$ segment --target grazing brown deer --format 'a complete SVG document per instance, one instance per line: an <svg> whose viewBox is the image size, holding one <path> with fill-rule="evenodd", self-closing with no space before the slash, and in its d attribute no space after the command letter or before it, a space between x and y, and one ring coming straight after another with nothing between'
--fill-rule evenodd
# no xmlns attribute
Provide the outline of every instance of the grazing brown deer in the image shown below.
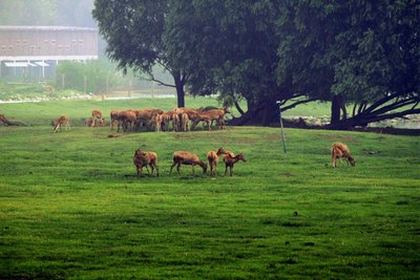
<svg viewBox="0 0 420 280"><path fill-rule="evenodd" d="M224 148L222 147L221 147L216 151L218 152L212 151L208 152L207 157L209 163L210 169L210 175L212 176L216 176L216 169L218 161L220 155L225 154Z"/></svg>
<svg viewBox="0 0 420 280"><path fill-rule="evenodd" d="M124 131L132 131L137 120L135 111L130 110L125 110L127 111L123 111L119 112L118 117L118 127L117 132L119 132L121 127L123 130Z"/></svg>
<svg viewBox="0 0 420 280"><path fill-rule="evenodd" d="M63 115L64 116L61 116L55 120L53 120L51 124L52 124L54 132L56 133L58 130L58 129L62 130L62 126L64 126L67 128L65 129L70 129L70 122L69 118Z"/></svg>
<svg viewBox="0 0 420 280"><path fill-rule="evenodd" d="M349 149L347 145L339 142L336 142L338 143L334 143L331 147L331 151L332 163L333 168L335 168L337 164L336 163L337 159L343 158L349 163L353 166L355 166L355 161L351 154Z"/></svg>
<svg viewBox="0 0 420 280"><path fill-rule="evenodd" d="M150 173L148 166L150 166L152 170L151 175L153 175L155 169L157 178L159 175L159 169L157 165L157 154L154 152L144 151L138 148L135 152L133 159L133 162L136 167L137 175L142 177L143 173L143 167L146 167L149 175Z"/></svg>
<svg viewBox="0 0 420 280"><path fill-rule="evenodd" d="M189 118L188 114L184 112L184 113L181 114L181 122L182 128L181 130L185 132L187 132L189 129Z"/></svg>
<svg viewBox="0 0 420 280"><path fill-rule="evenodd" d="M112 130L114 128L114 124L117 123L117 127L118 125L119 111L116 111L114 110L110 112L110 129Z"/></svg>
<svg viewBox="0 0 420 280"><path fill-rule="evenodd" d="M230 154L225 154L224 160L225 164L225 177L226 175L229 167L230 172L230 176L234 175L232 169L233 171L234 164L241 160L245 162L246 162L246 159L245 159L243 154L241 153L237 155L232 157Z"/></svg>
<svg viewBox="0 0 420 280"><path fill-rule="evenodd" d="M84 124L85 126L90 127L91 127L94 121L92 118L93 117L88 117L90 118L85 119Z"/></svg>
<svg viewBox="0 0 420 280"><path fill-rule="evenodd" d="M192 172L194 175L194 167L195 165L199 165L203 170L203 174L205 174L207 170L207 164L201 160L199 158L197 155L187 151L175 151L173 155L173 163L170 170L170 174L172 173L173 167L177 166L177 173L180 174L180 168L181 164L187 165L191 165L192 167Z"/></svg>
<svg viewBox="0 0 420 280"><path fill-rule="evenodd" d="M102 119L102 112L98 110L92 110L91 113L92 118L93 122L91 124L92 127L97 126L96 121L97 123L97 121Z"/></svg>

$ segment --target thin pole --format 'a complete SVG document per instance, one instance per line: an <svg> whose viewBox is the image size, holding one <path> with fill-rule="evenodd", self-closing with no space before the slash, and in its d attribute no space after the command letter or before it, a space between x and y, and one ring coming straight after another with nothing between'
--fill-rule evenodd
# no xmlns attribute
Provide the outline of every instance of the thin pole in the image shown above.
<svg viewBox="0 0 420 280"><path fill-rule="evenodd" d="M280 121L281 131L281 136L283 147L284 153L287 153L286 143L285 139L283 123L282 116L281 111L282 113L281 106L281 102L279 101L275 102L278 104L279 108Z"/></svg>

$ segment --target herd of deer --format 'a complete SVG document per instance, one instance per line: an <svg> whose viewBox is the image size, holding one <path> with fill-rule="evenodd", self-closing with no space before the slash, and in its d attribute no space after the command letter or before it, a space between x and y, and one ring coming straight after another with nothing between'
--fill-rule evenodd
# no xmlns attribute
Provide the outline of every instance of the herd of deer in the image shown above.
<svg viewBox="0 0 420 280"><path fill-rule="evenodd" d="M192 165L192 172L194 175L194 166L199 165L202 169L204 174L206 174L208 166L210 166L210 176L216 176L216 169L220 155L224 155L223 160L225 164L225 177L229 169L230 176L232 176L234 164L240 161L247 161L242 153L235 155L230 151L225 151L222 147L217 150L217 152L211 151L207 153L208 164L200 159L196 154L186 151L177 151L173 153L173 161L169 173L171 174L174 167L176 166L178 175L180 172L180 165ZM145 167L149 174L153 175L154 171L156 171L156 176L159 176L159 170L157 163L158 158L157 153L149 151L144 151L141 149L137 149L134 154L133 161L137 171L137 175L140 176L143 174L143 168ZM148 167L150 167L152 171L150 172Z"/></svg>
<svg viewBox="0 0 420 280"><path fill-rule="evenodd" d="M210 131L214 121L220 130L225 128L225 114L231 113L225 108L206 107L197 109L187 108L177 108L171 111L165 112L160 109L148 109L116 111L111 111L110 116L110 126L111 130L117 127L117 131L133 131L138 130L143 127L157 131L186 131L193 130L201 121L206 127ZM93 110L90 117L84 121L84 125L90 127L101 127L105 126L105 119L100 110ZM69 118L63 115L51 122L55 133L63 127L69 128Z"/></svg>
<svg viewBox="0 0 420 280"><path fill-rule="evenodd" d="M111 119L110 124L112 130L117 123L117 129L118 133L121 129L124 131L133 131L145 127L158 131L168 131L172 129L174 131L186 131L193 130L202 121L209 131L211 130L211 125L215 122L220 129L224 129L225 125L225 115L230 112L225 108L206 107L206 108L195 109L189 108L177 108L171 111L165 112L159 109L147 109L135 110L113 111L109 114Z"/></svg>
<svg viewBox="0 0 420 280"><path fill-rule="evenodd" d="M231 177L233 174L233 168L236 163L240 161L246 162L245 156L241 153L237 155L230 151L227 151L222 147L215 151L208 151L207 156L208 164L200 159L198 155L187 151L175 151L172 158L173 162L171 166L169 174L171 174L174 167L176 166L178 174L180 174L180 166L183 164L192 166L192 172L194 175L194 166L199 165L202 169L204 174L206 174L208 166L210 166L210 176L216 176L216 170L220 155L224 155L222 160L225 164L225 171L224 175L226 176L228 169ZM159 176L159 169L157 163L158 157L156 152L149 151L145 151L141 149L137 149L134 153L133 162L136 168L138 176L142 176L144 167L146 168L149 175L153 175L154 171L156 171L156 176ZM355 166L355 161L350 152L348 146L342 143L334 143L331 148L332 165L335 169L338 159L344 159L353 166ZM152 171L150 172L148 167L150 167Z"/></svg>
<svg viewBox="0 0 420 280"><path fill-rule="evenodd" d="M187 131L196 127L200 122L204 122L208 127L209 131L214 120L220 129L224 128L225 124L224 115L230 112L226 109L210 108L199 109L181 108L177 108L172 111L166 112L159 109L125 110L127 111L112 111L110 114L111 119L110 124L112 130L117 123L117 130L132 131L141 126L151 127L158 131L169 131L171 123L173 131ZM242 153L235 156L232 152L220 148L217 152L211 151L206 155L210 166L210 175L215 176L218 157L223 154L223 160L225 164L225 176L229 168L232 177L232 170L235 163L241 160L246 161ZM176 165L178 174L181 164L191 165L194 172L194 166L199 165L205 174L207 171L207 163L201 161L197 155L186 151L178 151L173 154L173 162L170 173ZM152 175L155 169L158 176L157 155L155 152L147 152L140 149L135 151L134 162L136 166L138 175L142 175L142 168L146 167L149 173L148 165L152 168ZM348 146L342 143L334 143L331 148L331 161L334 168L337 166L337 160L342 158L346 160L350 165L355 166L355 161L350 152ZM101 112L97 110L93 110L90 118L85 121L85 125L92 127L105 125L105 121ZM69 122L69 118L65 116L61 116L52 122L55 133L63 127L70 128Z"/></svg>

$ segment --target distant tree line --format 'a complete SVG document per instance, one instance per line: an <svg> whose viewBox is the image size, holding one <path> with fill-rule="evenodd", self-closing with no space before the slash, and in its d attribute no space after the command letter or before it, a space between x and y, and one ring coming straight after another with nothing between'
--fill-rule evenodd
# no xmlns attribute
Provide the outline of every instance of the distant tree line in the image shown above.
<svg viewBox="0 0 420 280"><path fill-rule="evenodd" d="M275 101L280 100L284 110L313 100L332 101L330 128L345 129L384 119L419 113L419 66L420 58L419 31L419 6L416 0L380 0L376 1L362 0L337 1L305 0L193 0L95 0L93 14L108 45L106 53L124 69L133 69L148 74L150 80L176 88L179 108L185 106L184 97L185 90L197 95L204 95L218 93L236 105L242 116L232 122L237 124L258 123L266 125L277 121L279 112ZM152 65L160 65L173 76L174 81L171 85L153 76ZM238 104L241 99L246 99L247 110L242 109ZM347 112L347 104L352 104L352 109Z"/></svg>

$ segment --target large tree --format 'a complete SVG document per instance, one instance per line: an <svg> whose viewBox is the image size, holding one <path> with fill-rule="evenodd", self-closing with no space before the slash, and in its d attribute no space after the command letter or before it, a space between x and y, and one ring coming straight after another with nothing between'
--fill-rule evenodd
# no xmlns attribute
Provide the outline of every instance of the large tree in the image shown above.
<svg viewBox="0 0 420 280"><path fill-rule="evenodd" d="M188 73L184 71L171 61L167 54L168 50L164 37L167 31L167 15L171 8L171 1L163 0L95 0L93 15L98 22L100 32L107 42L107 52L110 58L118 62L119 67L126 71L129 68L139 72L146 73L149 79L161 85L176 88L178 107L185 107L185 98L184 87L189 77ZM152 69L154 65L159 65L173 76L174 84L169 84L156 78L153 74Z"/></svg>
<svg viewBox="0 0 420 280"><path fill-rule="evenodd" d="M332 100L331 128L346 128L386 119L419 113L419 67L420 57L418 25L418 6L415 1L409 0L402 1L380 0L374 2L366 0L358 1L316 1L304 0L300 1L286 0L283 19L279 23L279 32L284 35L279 48L279 61L278 73L279 83L292 76L292 89L322 100ZM347 112L345 104L354 103L351 113Z"/></svg>
<svg viewBox="0 0 420 280"><path fill-rule="evenodd" d="M266 0L222 1L197 0L193 1L182 0L173 1L168 17L169 26L166 41L169 50L168 55L178 65L184 69L188 69L191 74L188 85L190 90L193 94L213 94L217 92L225 96L229 96L235 101L241 98L246 99L248 110L240 119L233 120L235 124L255 123L268 124L278 121L279 114L277 100L285 101L299 94L289 90L288 81L278 84L276 78L276 69L278 62L277 48L281 39L275 30L275 23L281 15L281 7L277 1ZM236 101L239 112L244 111Z"/></svg>

